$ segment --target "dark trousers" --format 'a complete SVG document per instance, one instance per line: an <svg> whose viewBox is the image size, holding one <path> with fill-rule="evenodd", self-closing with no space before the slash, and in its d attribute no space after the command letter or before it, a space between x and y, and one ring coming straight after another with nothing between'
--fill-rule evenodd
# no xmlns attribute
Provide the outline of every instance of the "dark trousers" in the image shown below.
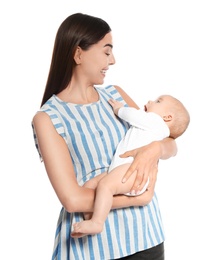
<svg viewBox="0 0 216 260"><path fill-rule="evenodd" d="M149 249L135 253L135 254L121 258L118 259L125 260L164 260L164 244L162 243L158 245Z"/></svg>

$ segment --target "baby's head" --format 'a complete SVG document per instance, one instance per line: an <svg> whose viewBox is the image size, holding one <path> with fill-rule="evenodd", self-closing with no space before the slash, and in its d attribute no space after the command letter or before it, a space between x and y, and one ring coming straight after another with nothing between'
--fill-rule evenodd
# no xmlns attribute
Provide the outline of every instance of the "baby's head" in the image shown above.
<svg viewBox="0 0 216 260"><path fill-rule="evenodd" d="M179 100L174 97L170 95L163 95L159 97L154 101L149 101L145 106L145 111L148 112L153 112L159 114L167 124L170 130L170 137L171 137L175 139L183 134L187 128L189 124L190 120L190 116L187 110L183 104Z"/></svg>

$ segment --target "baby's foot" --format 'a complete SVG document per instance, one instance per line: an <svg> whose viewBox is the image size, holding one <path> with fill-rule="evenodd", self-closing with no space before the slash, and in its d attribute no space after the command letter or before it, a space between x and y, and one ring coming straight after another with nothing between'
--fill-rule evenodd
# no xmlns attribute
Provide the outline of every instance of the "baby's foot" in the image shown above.
<svg viewBox="0 0 216 260"><path fill-rule="evenodd" d="M94 222L91 220L88 220L79 222L73 224L73 230L71 234L71 236L75 238L82 237L88 235L92 235L97 234L101 232L103 228L103 225L99 223L95 222Z"/></svg>

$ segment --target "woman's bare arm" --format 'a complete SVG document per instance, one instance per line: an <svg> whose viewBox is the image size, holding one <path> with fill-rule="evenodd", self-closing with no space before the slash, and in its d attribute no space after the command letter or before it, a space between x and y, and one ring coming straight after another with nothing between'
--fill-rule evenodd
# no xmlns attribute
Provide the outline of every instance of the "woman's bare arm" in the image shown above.
<svg viewBox="0 0 216 260"><path fill-rule="evenodd" d="M33 121L34 126L35 130L38 140L39 147L49 179L52 185L59 200L64 208L69 212L92 212L94 204L95 196L95 190L83 187L78 184L75 175L74 169L67 145L64 140L56 131L48 115L43 112L39 112L34 116ZM149 197L152 196L150 192L141 198L143 199L134 197L119 196L115 196L113 202L113 208L118 208L127 207L135 205L140 206L144 204L149 202Z"/></svg>

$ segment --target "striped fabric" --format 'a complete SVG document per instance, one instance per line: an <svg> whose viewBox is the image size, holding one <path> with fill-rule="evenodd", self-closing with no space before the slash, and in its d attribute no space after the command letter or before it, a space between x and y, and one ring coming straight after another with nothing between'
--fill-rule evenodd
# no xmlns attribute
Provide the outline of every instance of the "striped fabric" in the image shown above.
<svg viewBox="0 0 216 260"><path fill-rule="evenodd" d="M78 183L81 185L91 178L105 171L107 171L117 145L124 135L129 125L116 117L107 101L110 98L123 101L121 96L117 91L114 86L108 86L104 88L96 88L100 96L100 100L95 103L84 105L77 105L61 101L57 96L53 95L41 109L49 115L58 133L63 137L69 148L71 156L74 166ZM70 236L72 223L83 220L82 213L75 213L71 214L67 212L62 207L56 229L54 248L51 260L105 260L123 257L159 244L164 241L164 233L157 199L155 195L152 201L148 206L142 207L133 207L115 210L110 212L105 223L103 232L97 235L74 239ZM36 147L38 148L36 135L34 133Z"/></svg>

